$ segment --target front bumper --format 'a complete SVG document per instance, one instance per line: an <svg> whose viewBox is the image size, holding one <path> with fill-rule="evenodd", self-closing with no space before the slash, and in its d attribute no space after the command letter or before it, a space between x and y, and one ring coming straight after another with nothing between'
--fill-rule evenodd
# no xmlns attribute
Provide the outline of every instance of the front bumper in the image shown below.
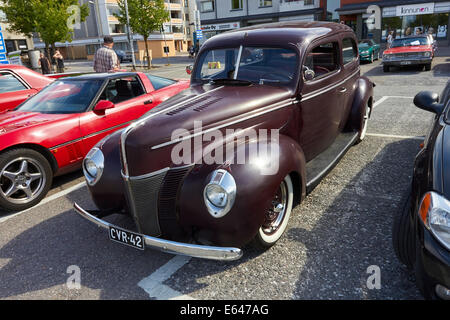
<svg viewBox="0 0 450 320"><path fill-rule="evenodd" d="M388 66L399 66L418 65L423 65L432 63L432 58L424 58L420 59L412 59L392 60L387 60L383 59L383 65Z"/></svg>
<svg viewBox="0 0 450 320"><path fill-rule="evenodd" d="M437 285L441 285L450 290L450 252L442 246L424 226L420 226L423 231L423 235L418 252L419 255L416 259L416 263L420 264L416 269L417 274L421 279L420 283L424 284L425 288L429 288L429 290L435 291ZM450 300L450 296L444 298ZM430 294L435 294L435 292L430 292Z"/></svg>
<svg viewBox="0 0 450 320"><path fill-rule="evenodd" d="M230 261L237 260L241 258L243 254L242 250L238 248L224 247L217 247L175 242L145 235L143 235L146 247L173 254L177 254L199 258L215 260ZM109 227L116 227L116 226L98 218L92 214L85 210L75 203L74 206L75 210L84 218L92 222L98 226L105 229L109 229Z"/></svg>

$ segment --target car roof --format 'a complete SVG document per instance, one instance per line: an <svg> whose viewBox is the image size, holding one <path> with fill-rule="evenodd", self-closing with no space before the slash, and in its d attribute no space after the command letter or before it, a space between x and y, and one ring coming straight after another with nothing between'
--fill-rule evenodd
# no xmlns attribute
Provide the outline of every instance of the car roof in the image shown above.
<svg viewBox="0 0 450 320"><path fill-rule="evenodd" d="M245 41L245 43L255 43L277 45L283 46L289 43L293 44L304 43L309 43L314 40L325 36L345 32L350 32L354 34L353 30L344 24L320 21L305 22L291 21L271 23L242 28L222 33L215 36L209 39L203 44L202 49L213 47L228 46L230 45L235 46Z"/></svg>

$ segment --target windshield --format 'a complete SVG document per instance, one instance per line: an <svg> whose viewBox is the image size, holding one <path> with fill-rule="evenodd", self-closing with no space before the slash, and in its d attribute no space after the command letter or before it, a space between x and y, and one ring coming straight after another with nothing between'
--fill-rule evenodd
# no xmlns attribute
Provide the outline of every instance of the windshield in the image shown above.
<svg viewBox="0 0 450 320"><path fill-rule="evenodd" d="M417 38L412 37L414 38L395 39L393 42L391 47L400 47L411 46L428 45L429 43L428 38L424 37L415 37Z"/></svg>
<svg viewBox="0 0 450 320"><path fill-rule="evenodd" d="M33 97L29 99L19 106L16 110L30 112L36 112L52 114L62 114L81 113L86 111L98 92L103 83L103 80L82 80L78 81L70 80L58 80L48 86Z"/></svg>
<svg viewBox="0 0 450 320"><path fill-rule="evenodd" d="M203 53L200 57L194 80L205 82L212 82L220 80L226 80L238 82L246 82L256 84L265 84L279 86L288 86L295 85L296 74L298 69L298 55L294 50L281 48L253 47L243 47L241 48L231 48L210 50ZM236 62L240 54L240 62Z"/></svg>
<svg viewBox="0 0 450 320"><path fill-rule="evenodd" d="M362 46L370 46L373 44L369 41L371 40L363 40L359 42L359 45Z"/></svg>

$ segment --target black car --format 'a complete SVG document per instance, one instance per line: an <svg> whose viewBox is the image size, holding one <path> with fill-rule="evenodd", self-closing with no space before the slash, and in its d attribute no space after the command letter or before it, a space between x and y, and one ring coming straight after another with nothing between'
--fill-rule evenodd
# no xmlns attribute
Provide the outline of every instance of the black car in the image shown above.
<svg viewBox="0 0 450 320"><path fill-rule="evenodd" d="M395 217L393 225L393 241L394 249L399 260L415 273L417 285L425 298L450 300L450 80L439 98L438 94L423 90L414 97L414 104L418 107L436 114L431 129L424 142L421 151L416 156L411 187L402 209Z"/></svg>
<svg viewBox="0 0 450 320"><path fill-rule="evenodd" d="M131 62L132 61L132 57L131 53L126 52L122 50L115 50L116 53L119 59L120 63L126 62L127 61Z"/></svg>

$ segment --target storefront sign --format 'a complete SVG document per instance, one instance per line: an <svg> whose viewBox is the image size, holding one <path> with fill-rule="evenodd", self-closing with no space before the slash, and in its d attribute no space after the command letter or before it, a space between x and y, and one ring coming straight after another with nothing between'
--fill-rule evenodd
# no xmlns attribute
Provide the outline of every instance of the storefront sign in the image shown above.
<svg viewBox="0 0 450 320"><path fill-rule="evenodd" d="M240 22L234 22L232 23L217 24L211 25L205 25L201 26L201 28L203 32L216 31L220 31L227 30L236 29L240 28Z"/></svg>
<svg viewBox="0 0 450 320"><path fill-rule="evenodd" d="M2 32L1 25L0 27L0 64L9 64L9 62L6 55L6 48Z"/></svg>
<svg viewBox="0 0 450 320"><path fill-rule="evenodd" d="M434 12L434 3L424 3L420 4L408 5L397 6L396 9L396 16L407 16L414 15L433 14Z"/></svg>

